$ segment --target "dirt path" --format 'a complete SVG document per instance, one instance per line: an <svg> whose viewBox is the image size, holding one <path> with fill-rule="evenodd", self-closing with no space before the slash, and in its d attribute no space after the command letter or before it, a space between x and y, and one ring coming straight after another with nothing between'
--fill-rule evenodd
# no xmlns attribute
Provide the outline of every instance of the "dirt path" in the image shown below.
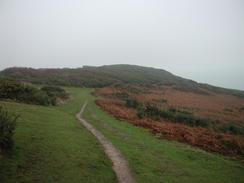
<svg viewBox="0 0 244 183"><path fill-rule="evenodd" d="M104 148L106 154L111 160L113 164L113 169L115 172L117 176L118 180L119 183L134 183L136 182L132 176L130 170L129 171L129 166L127 161L118 149L116 149L112 143L99 131L97 130L89 123L84 119L82 118L82 114L87 104L87 101L83 106L81 110L76 116L77 118L81 123L84 126L97 138Z"/></svg>

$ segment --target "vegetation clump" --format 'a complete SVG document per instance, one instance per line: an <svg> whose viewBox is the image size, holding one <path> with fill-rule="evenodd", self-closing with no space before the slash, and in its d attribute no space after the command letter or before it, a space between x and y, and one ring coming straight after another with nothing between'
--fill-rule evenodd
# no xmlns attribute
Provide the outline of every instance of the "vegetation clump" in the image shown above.
<svg viewBox="0 0 244 183"><path fill-rule="evenodd" d="M244 106L243 106L241 107L240 107L239 111L244 111Z"/></svg>
<svg viewBox="0 0 244 183"><path fill-rule="evenodd" d="M205 118L200 118L195 116L190 112L173 108L163 109L158 108L157 106L149 103L144 105L139 102L136 99L128 98L125 101L126 108L127 107L137 109L137 116L141 119L145 117L147 117L151 118L155 120L165 119L176 123L182 123L189 126L195 127L206 127L204 128L210 127L213 123L213 121L209 119Z"/></svg>
<svg viewBox="0 0 244 183"><path fill-rule="evenodd" d="M146 117L156 120L164 119L174 123L179 123L192 127L196 127L211 128L216 131L235 135L244 135L244 127L240 126L235 123L231 122L227 124L222 126L218 126L214 120L207 118L199 117L195 116L192 112L187 111L174 108L166 108L162 109L157 106L158 105L147 103L148 104L144 104L140 103L137 99L130 98L126 98L125 103L126 107L136 109L137 111L137 115L139 119L142 119Z"/></svg>
<svg viewBox="0 0 244 183"><path fill-rule="evenodd" d="M130 108L135 108L135 109L139 106L139 102L135 99L126 99L126 106Z"/></svg>
<svg viewBox="0 0 244 183"><path fill-rule="evenodd" d="M30 104L45 105L56 105L57 98L62 98L67 97L67 96L66 92L61 88L52 86L41 87L43 88L39 89L31 85L12 80L0 80L0 99L8 99L26 103Z"/></svg>
<svg viewBox="0 0 244 183"><path fill-rule="evenodd" d="M125 92L117 92L119 93L115 93L115 95L117 98L124 99L122 100L128 99L129 95Z"/></svg>
<svg viewBox="0 0 244 183"><path fill-rule="evenodd" d="M233 110L229 108L225 108L224 111L229 112L233 112Z"/></svg>
<svg viewBox="0 0 244 183"><path fill-rule="evenodd" d="M223 132L236 135L244 135L244 128L239 126L232 122L230 122L230 123L223 127L222 130Z"/></svg>
<svg viewBox="0 0 244 183"><path fill-rule="evenodd" d="M45 92L47 94L50 99L50 101L52 105L56 105L57 103L57 98L63 99L67 99L68 98L68 94L66 93L64 89L56 86L45 86L41 88L41 91Z"/></svg>
<svg viewBox="0 0 244 183"><path fill-rule="evenodd" d="M213 121L209 119L205 118L200 118L195 116L191 113L187 111L180 110L174 109L176 108L162 109L164 110L157 108L159 107L150 104L144 105L146 106L140 106L139 104L135 105L130 99L130 102L128 103L127 101L126 105L130 104L131 107L137 108L137 115L140 119L146 116L156 120L163 119L161 118L168 120L172 122L181 123L190 126L195 127L206 127L204 128L210 127L213 123Z"/></svg>
<svg viewBox="0 0 244 183"><path fill-rule="evenodd" d="M239 97L244 98L244 93L243 91L227 89L213 86L205 84L201 84L193 81L176 76L166 70L150 68L132 65L112 65L108 66L94 67L89 66L85 66L82 68L70 69L66 68L60 69L44 69L22 68L9 68L4 70L0 72L0 78L8 78L15 79L21 81L29 82L37 84L70 86L83 87L95 88L99 88L107 86L117 86L129 88L130 92L135 93L147 92L141 90L141 87L150 88L154 86L170 86L176 89L181 91L192 92L200 94L206 95L210 92L223 93L221 94L233 95ZM130 86L140 86L140 88L134 87Z"/></svg>
<svg viewBox="0 0 244 183"><path fill-rule="evenodd" d="M6 109L1 106L0 107L0 151L7 150L11 149L14 143L12 137L13 136L16 125L16 121L18 117L17 115L10 114Z"/></svg>

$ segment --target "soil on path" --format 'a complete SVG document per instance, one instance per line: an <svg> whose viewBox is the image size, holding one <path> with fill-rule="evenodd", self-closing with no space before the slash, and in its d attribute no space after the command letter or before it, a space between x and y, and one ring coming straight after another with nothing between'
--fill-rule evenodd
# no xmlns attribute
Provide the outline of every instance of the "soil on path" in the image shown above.
<svg viewBox="0 0 244 183"><path fill-rule="evenodd" d="M106 154L111 160L113 164L113 169L117 176L118 180L119 183L134 183L136 182L132 176L131 171L130 173L129 165L127 161L118 149L114 147L114 146L101 132L96 129L89 123L84 119L82 118L82 114L87 105L87 101L83 106L81 110L76 116L77 118L83 126L89 130L99 141L102 145L104 149Z"/></svg>

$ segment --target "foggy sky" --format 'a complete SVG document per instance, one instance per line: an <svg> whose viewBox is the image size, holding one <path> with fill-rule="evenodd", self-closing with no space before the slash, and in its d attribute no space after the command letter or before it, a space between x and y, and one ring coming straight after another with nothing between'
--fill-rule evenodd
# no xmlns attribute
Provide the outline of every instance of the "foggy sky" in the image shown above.
<svg viewBox="0 0 244 183"><path fill-rule="evenodd" d="M79 67L86 65L133 64L155 67L165 69L175 74L201 82L208 83L229 88L244 89L244 0L238 0L20 0L0 0L0 70L9 67L16 66L33 67L37 68L44 67Z"/></svg>

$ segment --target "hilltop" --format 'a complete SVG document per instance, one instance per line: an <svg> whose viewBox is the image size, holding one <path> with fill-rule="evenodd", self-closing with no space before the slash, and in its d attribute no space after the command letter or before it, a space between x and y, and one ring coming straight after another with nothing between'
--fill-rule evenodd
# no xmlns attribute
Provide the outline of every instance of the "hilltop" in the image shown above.
<svg viewBox="0 0 244 183"><path fill-rule="evenodd" d="M68 86L87 87L94 88L98 88L110 86L115 85L138 85L147 87L160 86L170 86L176 89L186 91L191 91L196 93L207 94L207 91L215 92L225 94L234 95L240 97L244 97L244 91L228 89L212 86L211 85L198 83L192 80L186 79L175 75L165 70L139 66L133 65L109 65L105 66L101 66L97 67L91 66L85 66L81 68L77 68L73 69L69 68L55 69L40 69L26 68L18 67L8 68L0 72L0 78L6 78L15 79L24 82L29 82L37 84L46 84Z"/></svg>

